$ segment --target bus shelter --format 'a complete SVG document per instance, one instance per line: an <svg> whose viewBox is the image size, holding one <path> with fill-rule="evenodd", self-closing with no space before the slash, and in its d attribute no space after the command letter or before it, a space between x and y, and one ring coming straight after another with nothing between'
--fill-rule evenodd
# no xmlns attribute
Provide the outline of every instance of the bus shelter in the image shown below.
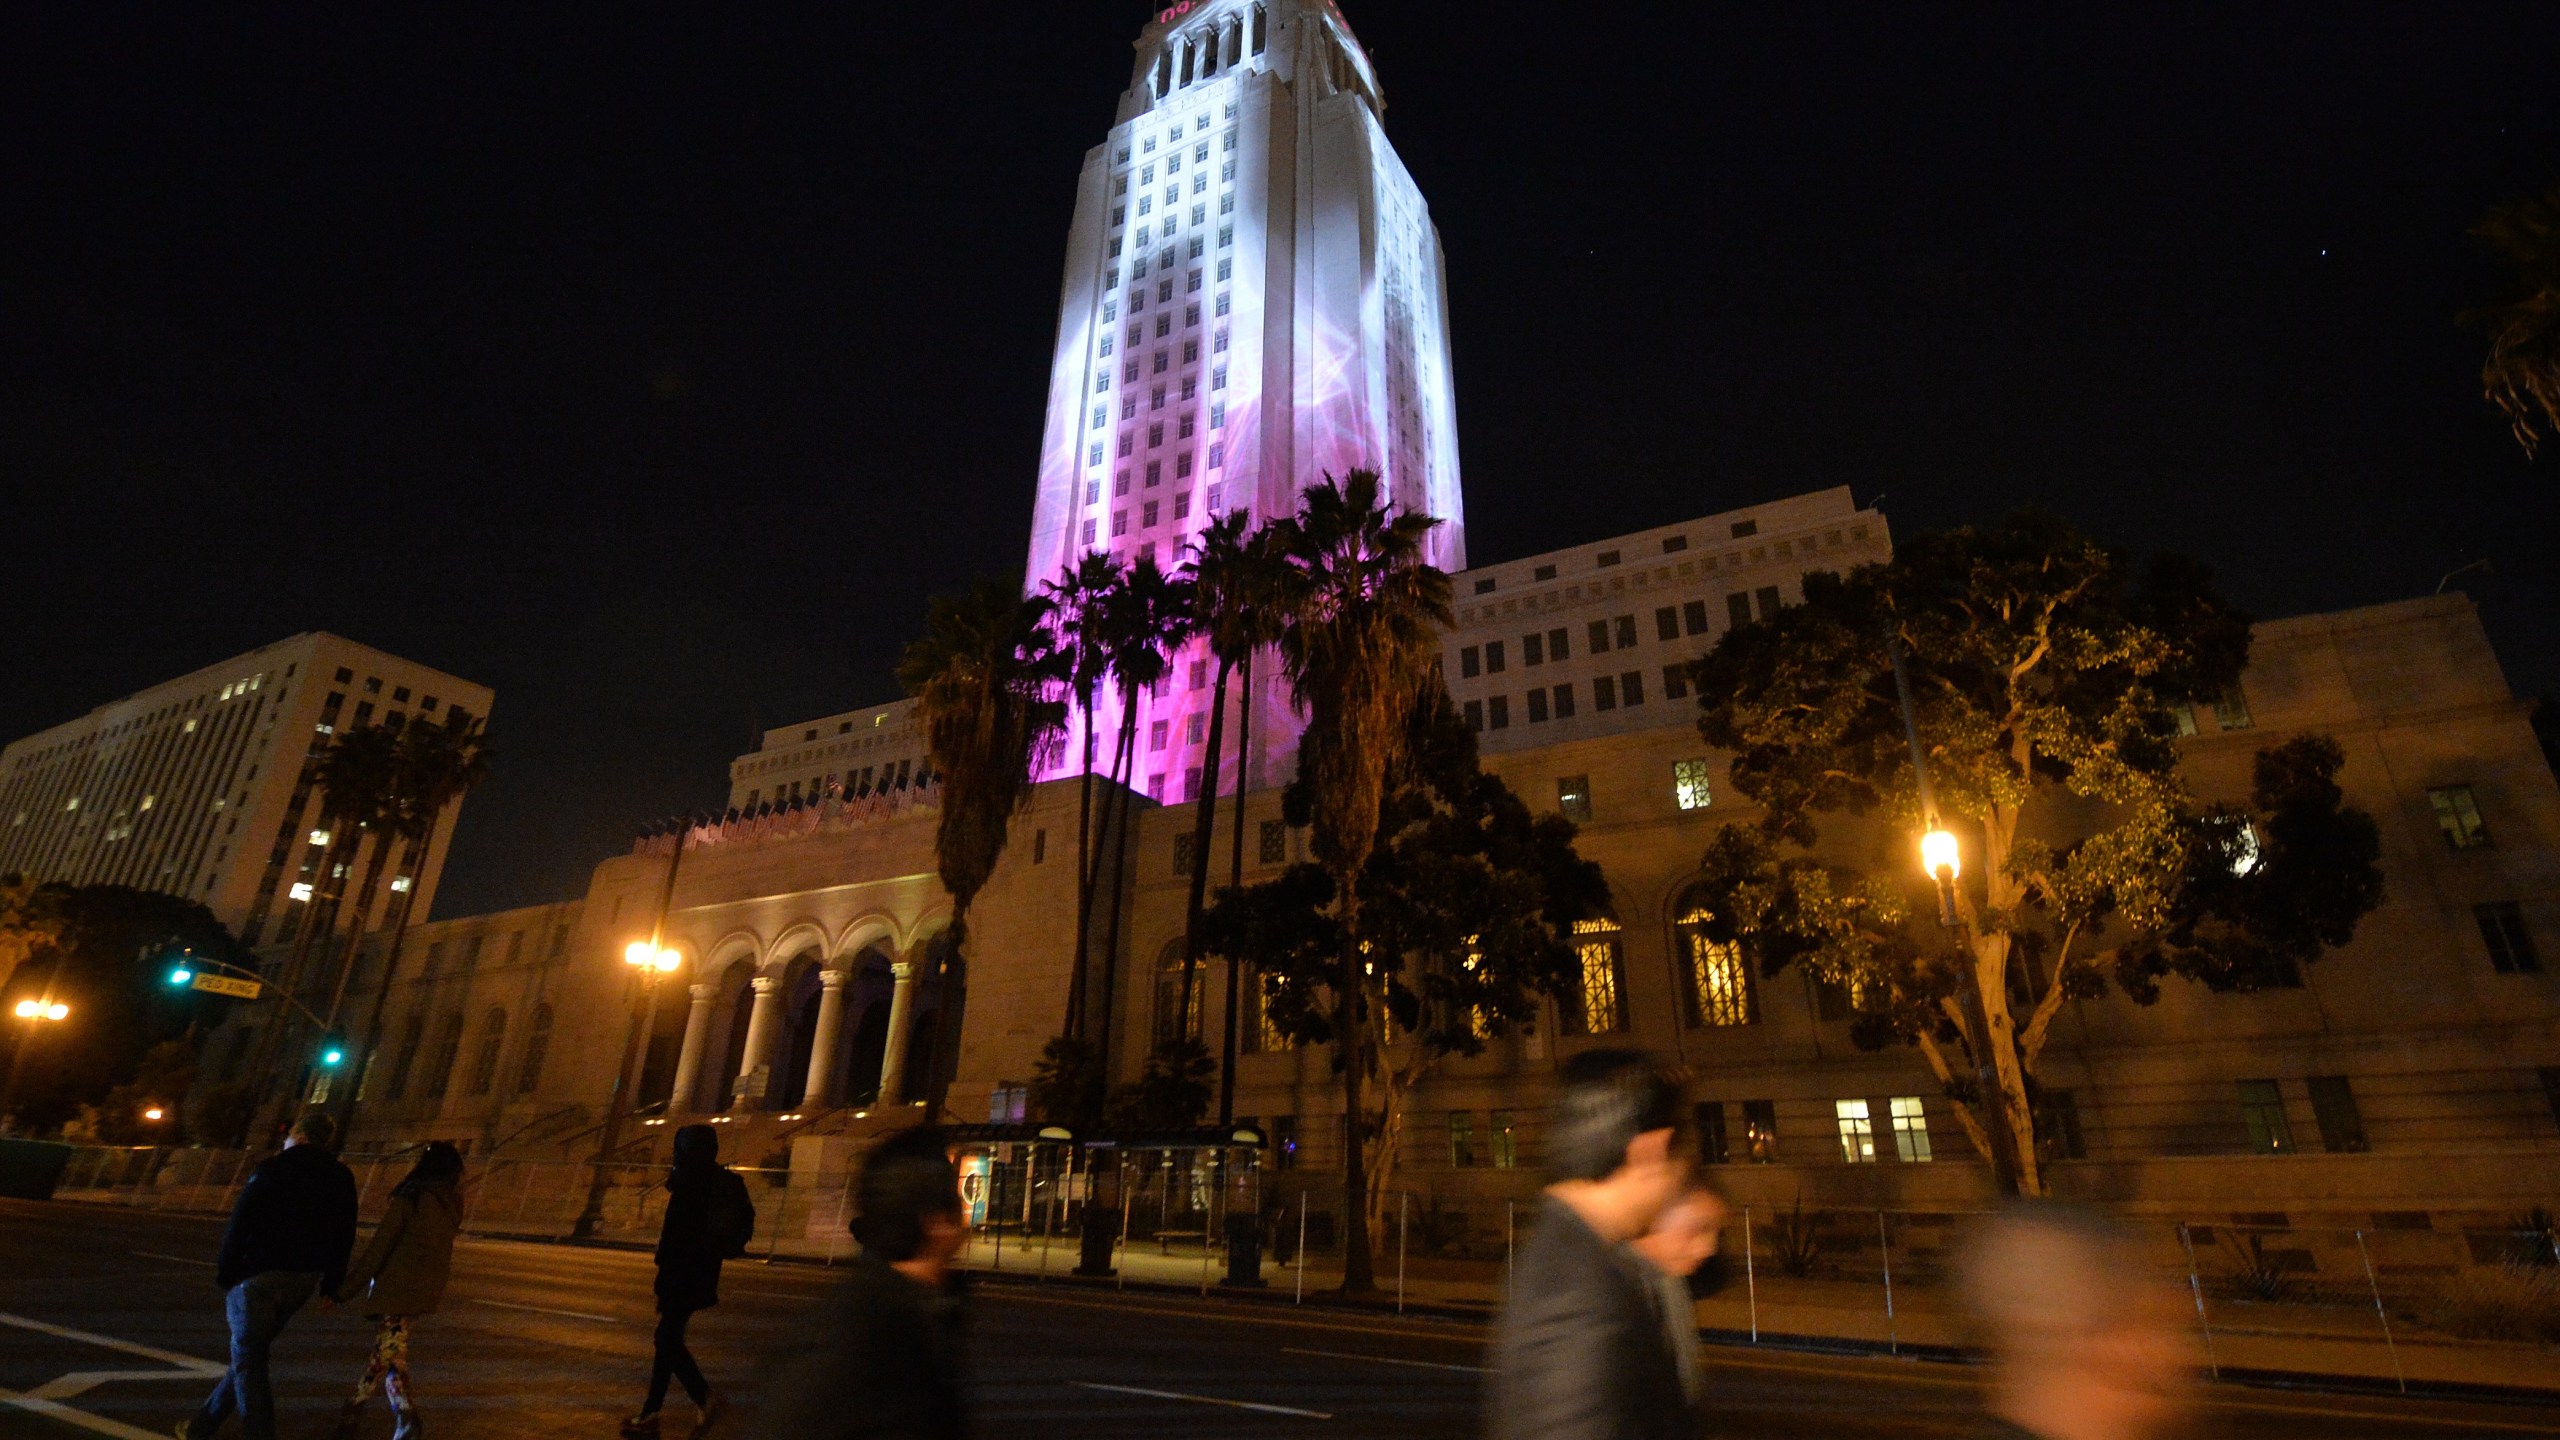
<svg viewBox="0 0 2560 1440"><path fill-rule="evenodd" d="M1250 1259L1249 1284L1258 1282L1265 1137L1253 1126L1152 1130L1103 1130L1079 1135L1063 1127L1022 1124L954 1126L950 1132L978 1260L1000 1269L1073 1265L1081 1275L1113 1274L1116 1262L1132 1255L1227 1254L1231 1272ZM1235 1254L1239 1236L1250 1256Z"/></svg>

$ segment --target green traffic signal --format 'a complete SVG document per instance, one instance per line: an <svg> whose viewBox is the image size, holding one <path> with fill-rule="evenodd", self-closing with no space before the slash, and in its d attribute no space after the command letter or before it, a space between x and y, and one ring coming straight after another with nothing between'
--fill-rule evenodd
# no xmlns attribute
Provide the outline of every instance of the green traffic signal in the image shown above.
<svg viewBox="0 0 2560 1440"><path fill-rule="evenodd" d="M320 1061L324 1066L335 1067L343 1063L344 1057L344 1052L342 1048L332 1044L321 1052Z"/></svg>
<svg viewBox="0 0 2560 1440"><path fill-rule="evenodd" d="M168 983L173 986L182 987L191 983L194 977L193 972L185 966L179 966L171 971L168 977Z"/></svg>

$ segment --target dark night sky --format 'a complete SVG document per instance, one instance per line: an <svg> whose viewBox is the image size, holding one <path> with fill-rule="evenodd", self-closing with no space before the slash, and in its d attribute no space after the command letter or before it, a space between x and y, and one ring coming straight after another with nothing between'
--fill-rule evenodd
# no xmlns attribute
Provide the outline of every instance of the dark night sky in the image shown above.
<svg viewBox="0 0 2560 1440"><path fill-rule="evenodd" d="M441 913L570 896L642 818L716 801L754 729L893 696L889 668L933 589L1020 566L1073 180L1126 78L1139 5L1048 4L774 7L314 7L16 6L0 18L0 599L10 622L0 732L11 737L286 633L325 627L492 685L503 763L468 807ZM1909 532L2041 503L2128 547L2199 553L2245 606L2267 616L2420 595L2469 559L2496 563L2479 596L2518 690L2560 689L2560 456L2529 467L2476 392L2480 343L2451 317L2499 292L2504 273L2464 231L2491 205L2560 182L2560 5L2332 4L2195 7L1443 4L1342 0L1382 69L1392 135L1431 202L1448 256L1471 551L1480 563L1844 481Z"/></svg>

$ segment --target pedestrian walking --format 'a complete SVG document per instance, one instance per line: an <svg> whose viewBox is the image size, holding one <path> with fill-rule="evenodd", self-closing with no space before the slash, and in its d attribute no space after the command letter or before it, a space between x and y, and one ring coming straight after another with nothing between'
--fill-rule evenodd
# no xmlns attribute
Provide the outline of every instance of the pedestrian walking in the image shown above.
<svg viewBox="0 0 2560 1440"><path fill-rule="evenodd" d="M236 1411L247 1440L274 1440L276 1431L269 1365L271 1346L292 1315L317 1294L325 1306L341 1282L355 1236L357 1195L353 1174L332 1154L335 1128L326 1116L311 1113L295 1123L282 1150L258 1165L237 1200L218 1253L215 1280L224 1292L229 1336L229 1367L196 1415L175 1425L177 1440L210 1440Z"/></svg>
<svg viewBox="0 0 2560 1440"><path fill-rule="evenodd" d="M462 1155L451 1142L428 1142L408 1176L393 1189L383 1219L335 1293L340 1305L358 1305L377 1323L370 1360L352 1398L343 1405L337 1428L337 1440L353 1440L363 1411L375 1389L380 1387L395 1419L394 1440L415 1440L421 1430L407 1364L412 1321L436 1311L450 1278L452 1249L462 1220Z"/></svg>
<svg viewBox="0 0 2560 1440"><path fill-rule="evenodd" d="M1730 1204L1719 1188L1702 1172L1692 1171L1688 1190L1666 1207L1649 1230L1629 1245L1647 1263L1666 1334L1693 1417L1703 1418L1704 1372L1695 1308L1697 1300L1722 1287L1716 1264Z"/></svg>
<svg viewBox="0 0 2560 1440"><path fill-rule="evenodd" d="M857 1183L854 1234L862 1246L849 1277L831 1297L818 1325L783 1355L770 1384L759 1432L776 1440L960 1440L969 1433L962 1296L952 1260L966 1239L965 1213L944 1132L921 1126L883 1140L868 1156Z"/></svg>
<svg viewBox="0 0 2560 1440"><path fill-rule="evenodd" d="M693 1315L717 1304L721 1263L744 1254L754 1233L755 1211L742 1178L718 1163L717 1132L707 1124L681 1126L673 1140L673 1163L665 1185L669 1195L655 1252L657 1272L654 1290L658 1307L652 1374L644 1408L624 1421L621 1433L636 1440L660 1435L660 1414L671 1380L680 1384L698 1412L690 1437L706 1436L725 1407L724 1397L707 1382L687 1345L687 1328Z"/></svg>
<svg viewBox="0 0 2560 1440"><path fill-rule="evenodd" d="M1980 1226L1960 1252L1959 1288L1978 1340L1990 1358L1987 1399L1996 1436L2019 1440L2158 1440L2180 1432L2190 1406L2194 1358L2179 1318L2180 1295L2157 1281L2133 1237L2108 1216L2088 1208L2042 1200L2015 1203Z"/></svg>
<svg viewBox="0 0 2560 1440"><path fill-rule="evenodd" d="M1552 1177L1533 1228L1515 1260L1510 1293L1495 1327L1484 1433L1493 1440L1692 1440L1695 1427L1648 1263L1628 1248L1687 1187L1689 1167L1681 1142L1682 1091L1666 1071L1644 1055L1621 1049L1583 1052L1565 1063L1545 1145Z"/></svg>

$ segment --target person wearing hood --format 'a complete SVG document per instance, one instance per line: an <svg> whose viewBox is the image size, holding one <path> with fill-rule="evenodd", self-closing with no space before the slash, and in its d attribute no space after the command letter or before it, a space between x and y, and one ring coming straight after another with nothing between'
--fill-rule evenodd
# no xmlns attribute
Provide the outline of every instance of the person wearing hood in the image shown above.
<svg viewBox="0 0 2560 1440"><path fill-rule="evenodd" d="M622 1434L632 1440L652 1440L661 1433L660 1413L671 1379L680 1384L698 1412L690 1437L706 1436L724 1407L724 1397L709 1385L685 1342L691 1316L716 1304L721 1263L744 1253L755 1229L755 1211L742 1177L718 1163L717 1132L707 1124L680 1127L673 1140L673 1162L666 1184L668 1196L655 1255L657 1273L654 1289L660 1318L655 1331L652 1377L643 1409L623 1422Z"/></svg>
<svg viewBox="0 0 2560 1440"><path fill-rule="evenodd" d="M176 1440L209 1440L236 1411L248 1440L274 1440L276 1432L269 1362L271 1347L288 1320L313 1297L333 1295L342 1280L355 1235L358 1191L351 1171L333 1155L334 1126L327 1117L311 1113L296 1123L282 1151L259 1164L238 1198L218 1252L215 1281L224 1292L230 1339L229 1367L197 1413L175 1427Z"/></svg>
<svg viewBox="0 0 2560 1440"><path fill-rule="evenodd" d="M394 1440L413 1440L421 1431L406 1364L412 1320L436 1311L449 1280L453 1245L462 1220L463 1157L451 1142L428 1142L409 1175L393 1189L381 1224L336 1291L339 1304L361 1305L378 1324L369 1365L352 1398L343 1407L337 1429L338 1440L353 1440L364 1407L378 1385L395 1417Z"/></svg>

